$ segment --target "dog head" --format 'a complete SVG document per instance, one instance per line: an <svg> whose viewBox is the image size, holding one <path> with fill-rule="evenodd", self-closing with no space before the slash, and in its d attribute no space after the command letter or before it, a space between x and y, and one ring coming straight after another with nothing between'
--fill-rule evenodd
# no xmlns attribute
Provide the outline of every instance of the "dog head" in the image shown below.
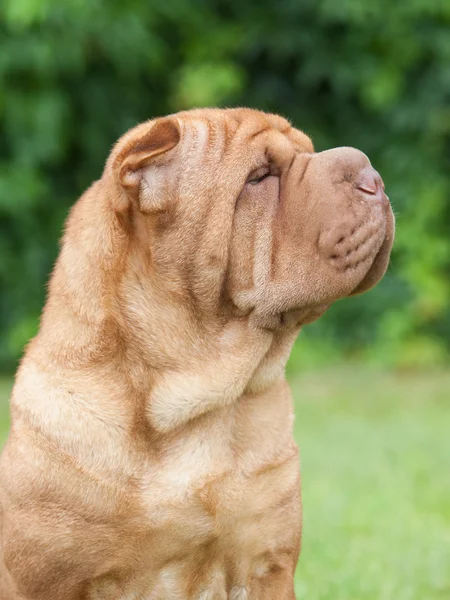
<svg viewBox="0 0 450 600"><path fill-rule="evenodd" d="M211 110L185 112L140 125L126 134L117 144L109 159L105 173L115 181L114 208L129 224L139 239L141 258L150 268L154 284L175 297L188 299L198 319L214 317L218 319L249 315L258 326L270 329L299 326L316 318L337 299L366 291L378 282L386 270L394 235L394 219L382 180L363 153L353 148L338 148L316 153L309 138L280 117L248 109Z"/></svg>

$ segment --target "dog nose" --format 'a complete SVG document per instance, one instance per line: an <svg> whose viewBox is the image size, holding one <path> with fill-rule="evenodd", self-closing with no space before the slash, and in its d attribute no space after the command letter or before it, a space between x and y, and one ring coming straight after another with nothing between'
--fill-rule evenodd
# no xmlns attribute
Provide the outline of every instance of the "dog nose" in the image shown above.
<svg viewBox="0 0 450 600"><path fill-rule="evenodd" d="M365 167L361 172L358 178L356 187L360 190L369 195L376 197L382 198L384 194L384 185L383 181L381 177L377 171L371 167Z"/></svg>

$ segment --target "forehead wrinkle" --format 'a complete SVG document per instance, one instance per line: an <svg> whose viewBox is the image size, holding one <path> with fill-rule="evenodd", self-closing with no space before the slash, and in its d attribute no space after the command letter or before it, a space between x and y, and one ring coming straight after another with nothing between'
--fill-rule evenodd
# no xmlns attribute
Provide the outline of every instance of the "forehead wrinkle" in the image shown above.
<svg viewBox="0 0 450 600"><path fill-rule="evenodd" d="M271 125L266 125L258 131L255 132L250 135L248 139L250 141L254 140L254 139L263 134L274 129Z"/></svg>
<svg viewBox="0 0 450 600"><path fill-rule="evenodd" d="M182 118L183 127L182 129L183 133L181 143L181 168L184 173L186 173L191 170L193 166L203 162L202 159L207 152L205 152L208 142L208 132L205 123L198 120Z"/></svg>
<svg viewBox="0 0 450 600"><path fill-rule="evenodd" d="M208 146L209 136L209 128L208 123L204 120L198 120L196 119L191 121L192 127L193 138L196 151L197 154L205 154Z"/></svg>
<svg viewBox="0 0 450 600"><path fill-rule="evenodd" d="M208 146L208 150L211 155L216 159L220 160L224 153L226 144L226 128L227 120L208 119L208 123L209 131Z"/></svg>
<svg viewBox="0 0 450 600"><path fill-rule="evenodd" d="M230 155L235 148L244 145L248 150L248 144L254 139L260 135L273 129L263 114L257 113L256 115L248 109L248 114L244 116L238 112L234 115L232 120L225 118L230 115L225 114L223 124L225 132L226 140L223 156Z"/></svg>
<svg viewBox="0 0 450 600"><path fill-rule="evenodd" d="M223 134L227 120L217 119L210 116L201 118L189 116L191 117L182 119L184 123L184 129L187 133L186 138L187 143L183 158L186 160L193 159L196 164L203 163L210 163L216 159L220 159L223 154L226 143L225 136Z"/></svg>
<svg viewBox="0 0 450 600"><path fill-rule="evenodd" d="M300 130L296 128L292 127L289 132L288 136L291 141L297 149L298 148L301 152L307 152L311 153L314 152L314 147L311 139L304 133Z"/></svg>
<svg viewBox="0 0 450 600"><path fill-rule="evenodd" d="M222 158L226 154L227 154L237 133L242 125L242 120L233 115L233 118L224 118L222 122L224 130L224 142L222 154Z"/></svg>
<svg viewBox="0 0 450 600"><path fill-rule="evenodd" d="M258 129L254 131L249 134L248 141L250 142L262 135L269 132L279 133L289 139L290 138L289 133L291 132L292 128L291 124L283 118L276 115L266 114L265 113L264 118L265 123L263 125L259 124ZM267 149L266 152L267 155Z"/></svg>

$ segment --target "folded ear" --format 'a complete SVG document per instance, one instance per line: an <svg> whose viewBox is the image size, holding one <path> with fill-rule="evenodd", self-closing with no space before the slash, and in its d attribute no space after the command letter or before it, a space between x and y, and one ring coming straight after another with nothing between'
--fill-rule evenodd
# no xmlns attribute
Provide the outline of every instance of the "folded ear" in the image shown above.
<svg viewBox="0 0 450 600"><path fill-rule="evenodd" d="M165 182L167 175L167 168L159 161L155 165L155 159L175 147L180 142L180 131L176 122L169 118L163 118L156 121L149 130L147 124L141 125L124 136L123 140L118 143L119 148L112 165L114 174L123 189L123 198L116 203L116 210L123 211L128 208L130 199L137 201L139 208L142 212L149 212L161 210L164 206L165 196Z"/></svg>

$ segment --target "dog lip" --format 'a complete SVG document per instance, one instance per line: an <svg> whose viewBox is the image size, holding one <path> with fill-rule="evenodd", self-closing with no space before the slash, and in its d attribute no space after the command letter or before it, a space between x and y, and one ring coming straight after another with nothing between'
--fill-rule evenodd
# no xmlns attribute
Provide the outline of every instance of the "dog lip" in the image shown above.
<svg viewBox="0 0 450 600"><path fill-rule="evenodd" d="M388 266L390 249L393 239L393 232L388 230L384 236L382 242L371 263L366 273L359 283L348 296L351 296L366 292L374 286L383 276Z"/></svg>
<svg viewBox="0 0 450 600"><path fill-rule="evenodd" d="M340 227L326 230L319 236L318 247L320 255L328 261L337 269L348 268L354 267L356 263L366 260L367 254L371 254L373 250L377 245L385 229L384 216L380 206L377 203L375 212L371 211L371 215L363 221L350 226Z"/></svg>

